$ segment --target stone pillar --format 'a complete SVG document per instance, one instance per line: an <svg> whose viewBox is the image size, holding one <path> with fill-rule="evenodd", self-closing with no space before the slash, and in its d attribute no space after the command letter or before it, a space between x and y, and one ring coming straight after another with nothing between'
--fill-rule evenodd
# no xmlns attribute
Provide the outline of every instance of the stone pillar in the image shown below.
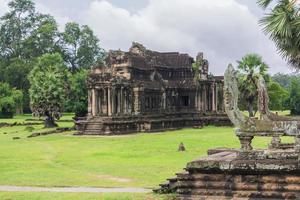
<svg viewBox="0 0 300 200"><path fill-rule="evenodd" d="M216 111L220 110L218 109L219 105L219 95L220 87L219 82L216 86Z"/></svg>
<svg viewBox="0 0 300 200"><path fill-rule="evenodd" d="M140 105L140 101L139 97L140 99L139 91L140 93L139 88L135 88L133 89L134 101L134 111L136 115L140 114L140 108L141 110Z"/></svg>
<svg viewBox="0 0 300 200"><path fill-rule="evenodd" d="M111 98L112 100L111 95L111 88L108 88L108 92L107 96L108 96L107 100L108 104L107 103L108 112L108 116L112 116L112 103Z"/></svg>
<svg viewBox="0 0 300 200"><path fill-rule="evenodd" d="M123 87L121 87L120 92L120 114L124 114L124 106L125 108L124 103L125 103L124 100L124 92Z"/></svg>
<svg viewBox="0 0 300 200"><path fill-rule="evenodd" d="M195 107L197 111L199 107L198 104L198 89L196 89L196 91L195 95L196 93L195 98Z"/></svg>
<svg viewBox="0 0 300 200"><path fill-rule="evenodd" d="M215 112L216 110L216 87L215 83L212 83L211 90L212 88L211 92L212 90L212 111Z"/></svg>
<svg viewBox="0 0 300 200"><path fill-rule="evenodd" d="M203 102L203 111L206 112L208 107L207 102L207 87L208 86L204 85L203 92L203 100L202 98Z"/></svg>
<svg viewBox="0 0 300 200"><path fill-rule="evenodd" d="M121 112L121 89L120 89L118 90L117 91L118 101L117 114L120 114Z"/></svg>
<svg viewBox="0 0 300 200"><path fill-rule="evenodd" d="M126 89L123 89L123 106L124 104L123 108L123 112L126 116L127 112L127 93Z"/></svg>
<svg viewBox="0 0 300 200"><path fill-rule="evenodd" d="M166 93L164 90L163 93L162 97L163 105L162 105L164 112L166 109L166 100L167 102L166 97Z"/></svg>
<svg viewBox="0 0 300 200"><path fill-rule="evenodd" d="M90 89L88 89L88 117L91 117L92 115L92 90Z"/></svg>
<svg viewBox="0 0 300 200"><path fill-rule="evenodd" d="M108 108L107 103L108 105L107 96L107 88L104 88L103 91L103 100L102 109L104 114L107 115L108 115Z"/></svg>
<svg viewBox="0 0 300 200"><path fill-rule="evenodd" d="M94 87L92 90L92 115L95 116L96 114L96 92Z"/></svg>
<svg viewBox="0 0 300 200"><path fill-rule="evenodd" d="M98 90L97 91L98 96L97 94L98 108L98 114L101 115L103 114L102 103L103 105L102 101L103 103L103 92L102 88Z"/></svg>
<svg viewBox="0 0 300 200"><path fill-rule="evenodd" d="M125 114L128 114L129 112L129 91L130 90L126 89L124 91L124 108L125 106L124 110Z"/></svg>
<svg viewBox="0 0 300 200"><path fill-rule="evenodd" d="M201 104L201 90L199 87L197 95L197 99L198 111L199 111L203 110L201 108L202 105Z"/></svg>
<svg viewBox="0 0 300 200"><path fill-rule="evenodd" d="M251 146L252 140L254 137L252 136L245 136L239 135L238 137L240 141L241 146L241 150L245 151L249 151L253 149L252 144Z"/></svg>
<svg viewBox="0 0 300 200"><path fill-rule="evenodd" d="M131 89L128 89L128 112L130 115L133 111L133 93Z"/></svg>

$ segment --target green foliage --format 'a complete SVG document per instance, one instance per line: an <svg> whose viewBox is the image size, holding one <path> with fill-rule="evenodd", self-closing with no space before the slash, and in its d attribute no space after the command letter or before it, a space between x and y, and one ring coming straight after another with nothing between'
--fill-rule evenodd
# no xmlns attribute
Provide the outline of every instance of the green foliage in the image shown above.
<svg viewBox="0 0 300 200"><path fill-rule="evenodd" d="M63 61L60 55L56 53L57 54L46 54L40 57L37 63L34 68L31 72L29 76L31 86L29 91L30 93L31 106L34 116L45 116L52 119L59 119L63 108L63 103L66 97L66 92L68 84L68 74L66 66L63 63Z"/></svg>
<svg viewBox="0 0 300 200"><path fill-rule="evenodd" d="M241 93L240 97L241 107L246 107L249 113L249 116L252 117L255 115L254 113L256 109L256 105L255 102L257 98L257 91L256 82L258 79L259 75L261 75L266 79L264 80L269 81L269 77L266 72L268 68L267 64L263 62L262 57L257 54L249 54L245 56L244 56L241 61L238 61L238 70L239 74L238 78L239 84L239 89Z"/></svg>
<svg viewBox="0 0 300 200"><path fill-rule="evenodd" d="M276 111L288 109L286 103L288 101L289 97L289 92L285 88L281 87L279 83L272 81L270 81L268 85L268 92L270 103L269 101L269 106L271 110L276 110Z"/></svg>
<svg viewBox="0 0 300 200"><path fill-rule="evenodd" d="M289 88L291 84L292 79L297 77L297 75L292 75L280 73L278 73L274 75L273 74L272 79L273 81L279 83L281 87L286 88L284 89L289 89Z"/></svg>
<svg viewBox="0 0 300 200"><path fill-rule="evenodd" d="M192 68L195 74L196 79L199 80L200 78L199 74L200 76L200 69L201 71L200 67L201 68L203 64L201 61L195 61L197 62L193 63Z"/></svg>
<svg viewBox="0 0 300 200"><path fill-rule="evenodd" d="M291 111L291 115L299 115L300 113L300 80L298 79L293 79L291 83L290 92L290 103Z"/></svg>
<svg viewBox="0 0 300 200"><path fill-rule="evenodd" d="M9 3L9 12L0 18L0 81L9 83L11 87L15 87L23 91L24 96L23 100L24 108L27 112L29 109L29 96L28 92L29 88L28 74L32 69L37 57L45 53L50 53L58 49L57 43L58 37L57 26L55 21L52 16L40 14L36 12L34 3L30 0L14 0Z"/></svg>
<svg viewBox="0 0 300 200"><path fill-rule="evenodd" d="M87 93L87 89L86 80L88 71L83 69L79 71L78 71L70 77L70 85L68 99L65 104L65 111L70 112L75 112L75 116L78 117L82 117L86 115L87 113L87 100L88 95Z"/></svg>
<svg viewBox="0 0 300 200"><path fill-rule="evenodd" d="M285 59L286 58L294 67L299 68L300 66L300 56L299 58L300 44L299 36L300 28L300 7L296 0L276 0L278 1L270 0L258 0L258 4L265 9L270 6L272 2L276 2L275 6L271 10L270 12L266 14L264 18L259 22L263 25L265 33L269 35L270 37L275 43L279 51Z"/></svg>
<svg viewBox="0 0 300 200"><path fill-rule="evenodd" d="M23 95L21 91L13 89L6 83L1 83L0 81L0 118L11 118L15 114L16 108L18 108L22 106L22 101Z"/></svg>
<svg viewBox="0 0 300 200"><path fill-rule="evenodd" d="M89 27L85 25L80 27L78 23L72 22L66 24L64 32L61 34L62 38L61 43L63 56L65 61L67 62L71 69L73 73L79 68L90 69L94 65L96 61L103 59L104 53L99 44L99 39L95 36L93 32Z"/></svg>
<svg viewBox="0 0 300 200"><path fill-rule="evenodd" d="M18 57L25 57L23 49L26 45L25 46L26 41L32 30L34 21L35 12L34 3L30 0L14 0L8 3L10 11L0 18L0 25L1 23L0 32L0 55L5 58Z"/></svg>
<svg viewBox="0 0 300 200"><path fill-rule="evenodd" d="M29 90L30 84L28 80L28 76L30 72L36 64L38 58L47 53L51 54L58 53L62 56L64 63L68 65L72 72L82 69L88 69L97 61L103 59L104 53L99 44L99 40L88 26L80 26L76 23L67 23L64 32L59 33L57 22L52 16L38 13L35 8L35 3L31 0L13 0L8 3L9 10L0 19L0 82L4 82L9 83L11 87L22 90L24 97L23 99L24 111L30 111L29 102ZM78 101L74 107L82 110L83 106L83 101ZM78 99L82 97L75 97Z"/></svg>

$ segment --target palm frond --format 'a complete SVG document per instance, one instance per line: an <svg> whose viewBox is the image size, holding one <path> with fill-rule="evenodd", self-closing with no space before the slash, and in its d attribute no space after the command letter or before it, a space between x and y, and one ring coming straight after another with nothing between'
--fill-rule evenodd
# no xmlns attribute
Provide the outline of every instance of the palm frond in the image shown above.
<svg viewBox="0 0 300 200"><path fill-rule="evenodd" d="M257 4L264 9L266 9L270 4L273 0L257 0Z"/></svg>

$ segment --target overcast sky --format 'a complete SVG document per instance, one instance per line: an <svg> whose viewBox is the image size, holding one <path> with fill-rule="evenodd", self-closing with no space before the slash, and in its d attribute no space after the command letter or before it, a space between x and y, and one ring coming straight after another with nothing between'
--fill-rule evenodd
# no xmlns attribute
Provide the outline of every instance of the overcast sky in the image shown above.
<svg viewBox="0 0 300 200"><path fill-rule="evenodd" d="M201 51L210 62L210 71L216 75L220 75L224 73L225 69L229 63L236 64L236 60L248 53L257 53L263 56L266 62L270 67L270 73L274 73L279 72L288 73L292 71L277 53L274 44L262 32L258 22L263 13L261 9L256 5L256 0L35 0L39 12L48 13L55 16L61 28L67 21L75 21L80 23L89 25L94 31L100 39L102 47L107 50L112 49L117 49L128 50L132 42L135 41L142 43L149 49L160 51L177 51L189 54L194 57ZM2 15L7 9L5 5L8 0L0 0L0 14Z"/></svg>

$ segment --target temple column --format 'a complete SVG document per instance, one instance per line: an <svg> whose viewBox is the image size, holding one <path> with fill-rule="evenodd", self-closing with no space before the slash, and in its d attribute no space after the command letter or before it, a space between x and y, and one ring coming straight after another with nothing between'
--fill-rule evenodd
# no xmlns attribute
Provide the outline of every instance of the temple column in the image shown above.
<svg viewBox="0 0 300 200"><path fill-rule="evenodd" d="M140 114L140 101L139 97L140 99L139 93L139 91L140 93L139 88L135 88L133 89L134 99L134 106L133 104L134 108L134 111L136 115L139 114Z"/></svg>
<svg viewBox="0 0 300 200"><path fill-rule="evenodd" d="M126 103L127 100L126 89L123 89L123 114L125 114L126 116L127 112L127 101Z"/></svg>
<svg viewBox="0 0 300 200"><path fill-rule="evenodd" d="M162 96L163 102L163 109L165 112L166 108L166 93L164 90L163 94L163 98Z"/></svg>
<svg viewBox="0 0 300 200"><path fill-rule="evenodd" d="M101 91L103 91L103 99L102 108L102 112L106 115L108 115L107 104L107 89L105 88Z"/></svg>
<svg viewBox="0 0 300 200"><path fill-rule="evenodd" d="M108 102L107 106L108 112L108 116L112 116L112 108L111 93L111 88L108 88L107 101Z"/></svg>
<svg viewBox="0 0 300 200"><path fill-rule="evenodd" d="M96 114L96 92L94 87L92 90L92 115L95 116Z"/></svg>
<svg viewBox="0 0 300 200"><path fill-rule="evenodd" d="M120 92L120 114L124 114L124 92L123 87L121 87Z"/></svg>
<svg viewBox="0 0 300 200"><path fill-rule="evenodd" d="M88 116L92 116L92 90L90 89L88 89Z"/></svg>
<svg viewBox="0 0 300 200"><path fill-rule="evenodd" d="M221 86L222 96L221 102L222 100L221 104L222 104L221 110L222 108L222 112L225 112L225 108L224 97L224 85L222 82Z"/></svg>
<svg viewBox="0 0 300 200"><path fill-rule="evenodd" d="M125 104L124 102L125 108L125 114L128 114L129 112L129 101L128 97L129 99L128 94L129 96L128 91L127 89L125 90L124 91L124 98Z"/></svg>
<svg viewBox="0 0 300 200"><path fill-rule="evenodd" d="M196 89L195 102L195 106L197 111L199 107L198 104L198 90Z"/></svg>
<svg viewBox="0 0 300 200"><path fill-rule="evenodd" d="M204 86L203 95L203 110L205 113L208 109L206 108L208 108L207 101L207 88L208 87Z"/></svg>
<svg viewBox="0 0 300 200"><path fill-rule="evenodd" d="M213 84L211 84L209 90L209 94L210 92L209 97L210 98L209 101L210 105L209 110L212 111L213 111L214 107L214 93Z"/></svg>
<svg viewBox="0 0 300 200"><path fill-rule="evenodd" d="M201 111L202 109L202 99L201 101L202 94L202 90L200 89L198 93L198 111Z"/></svg>
<svg viewBox="0 0 300 200"><path fill-rule="evenodd" d="M220 111L219 106L220 101L219 96L219 94L221 89L220 84L217 84L216 95L216 110L219 111Z"/></svg>
<svg viewBox="0 0 300 200"><path fill-rule="evenodd" d="M102 115L103 111L102 113L102 89L97 89L97 113L98 115Z"/></svg>
<svg viewBox="0 0 300 200"><path fill-rule="evenodd" d="M118 98L117 101L118 99L117 113L118 114L122 113L121 112L121 89L119 89L118 91L117 89L117 94Z"/></svg>
<svg viewBox="0 0 300 200"><path fill-rule="evenodd" d="M128 92L128 113L131 114L133 109L133 93L131 89L129 89Z"/></svg>
<svg viewBox="0 0 300 200"><path fill-rule="evenodd" d="M214 82L212 85L212 111L215 112L216 110L216 85Z"/></svg>

